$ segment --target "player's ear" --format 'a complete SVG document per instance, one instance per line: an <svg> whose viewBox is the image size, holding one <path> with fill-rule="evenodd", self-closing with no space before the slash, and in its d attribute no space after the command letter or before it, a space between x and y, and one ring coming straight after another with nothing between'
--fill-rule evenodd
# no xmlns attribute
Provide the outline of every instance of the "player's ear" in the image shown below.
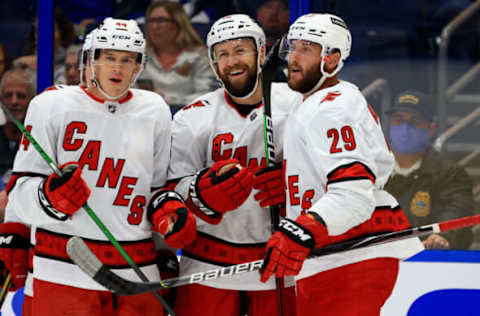
<svg viewBox="0 0 480 316"><path fill-rule="evenodd" d="M331 72L336 68L340 61L341 55L340 57L340 52L336 51L337 52L331 53L329 54L324 57L325 66L325 70L330 73Z"/></svg>
<svg viewBox="0 0 480 316"><path fill-rule="evenodd" d="M260 65L263 65L265 61L265 55L266 57L265 50L266 52L265 46L264 44L261 48L259 54L260 52Z"/></svg>

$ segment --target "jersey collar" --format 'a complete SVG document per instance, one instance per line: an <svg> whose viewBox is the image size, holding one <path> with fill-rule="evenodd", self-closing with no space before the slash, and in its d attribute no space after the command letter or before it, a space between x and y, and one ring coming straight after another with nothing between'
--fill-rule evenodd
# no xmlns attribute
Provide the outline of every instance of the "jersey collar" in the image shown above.
<svg viewBox="0 0 480 316"><path fill-rule="evenodd" d="M243 114L239 109L239 108L241 105L236 104L231 98L229 94L228 94L226 90L224 90L224 93L225 99L228 105L234 109L241 117L245 118L255 109L256 109L260 108L263 104L263 102L261 102L257 105L250 105L250 110L247 114Z"/></svg>
<svg viewBox="0 0 480 316"><path fill-rule="evenodd" d="M105 100L104 100L93 95L87 91L85 85L80 85L81 89L92 99L100 103L105 103ZM124 103L128 101L133 97L133 93L129 90L128 89L127 95L123 98L114 102L118 102L120 104Z"/></svg>

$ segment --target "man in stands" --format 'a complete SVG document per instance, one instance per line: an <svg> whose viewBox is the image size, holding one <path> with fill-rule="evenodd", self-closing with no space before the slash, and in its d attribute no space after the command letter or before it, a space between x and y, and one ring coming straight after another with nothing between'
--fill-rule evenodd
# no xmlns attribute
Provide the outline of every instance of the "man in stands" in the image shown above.
<svg viewBox="0 0 480 316"><path fill-rule="evenodd" d="M296 275L296 304L298 316L319 314L326 315L379 315L381 307L392 291L398 273L398 259L408 257L423 248L418 239L398 241L374 247L360 249L344 254L335 254L306 260L313 250L338 242L377 233L405 229L410 225L395 199L382 188L389 176L394 164L394 158L387 145L377 117L357 87L350 83L338 80L337 75L350 53L351 36L347 26L341 18L328 14L308 14L298 18L290 28L282 51L289 64L288 83L291 88L303 94L304 101L290 112L285 125L284 142L285 176L276 182L286 184L287 217L281 221L278 229L269 240L261 278L264 283L274 276ZM262 192L272 192L273 185L263 185Z"/></svg>

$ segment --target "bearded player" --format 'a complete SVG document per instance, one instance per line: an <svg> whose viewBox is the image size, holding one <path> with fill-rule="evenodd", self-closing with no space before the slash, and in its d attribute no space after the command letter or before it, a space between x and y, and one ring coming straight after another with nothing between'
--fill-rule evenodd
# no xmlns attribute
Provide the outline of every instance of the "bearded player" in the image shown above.
<svg viewBox="0 0 480 316"><path fill-rule="evenodd" d="M360 249L343 254L334 254L319 258L305 259L312 251L330 244L376 233L394 231L408 228L408 221L395 199L382 189L394 166L394 159L383 134L377 117L357 87L348 82L340 80L336 77L350 53L351 36L346 24L341 18L328 14L307 14L297 19L291 26L284 44L283 54L289 63L288 86L304 95L304 101L293 109L285 123L284 146L287 217L281 221L279 227L267 244L267 254L262 268L261 281L266 282L273 276L296 275L296 307L298 316L319 314L324 315L379 315L382 306L391 293L397 276L399 259L407 257L423 248L418 239L403 240L374 247Z"/></svg>
<svg viewBox="0 0 480 316"><path fill-rule="evenodd" d="M262 97L261 68L265 58L265 36L263 30L247 15L230 15L216 21L208 34L207 43L211 66L224 87L199 98L175 115L172 130L172 154L168 177L176 186L176 191L182 194L188 206L197 217L198 233L195 242L183 249L180 264L180 276L259 259L264 257L266 242L271 235L271 221L268 209L258 206L253 197L256 192L252 192L252 175L261 167L266 165L265 152ZM182 286L178 290L175 308L177 315L242 315L259 316L280 315L274 279L266 283L259 282L257 272L253 272L234 277L226 277L197 284ZM301 101L301 95L290 90L287 85L274 83L272 87L272 113L276 148L282 148L282 136L287 115L292 106ZM283 315L294 315L293 286L283 293ZM275 154L280 163L282 155L281 150ZM275 168L275 173L281 174L281 168Z"/></svg>

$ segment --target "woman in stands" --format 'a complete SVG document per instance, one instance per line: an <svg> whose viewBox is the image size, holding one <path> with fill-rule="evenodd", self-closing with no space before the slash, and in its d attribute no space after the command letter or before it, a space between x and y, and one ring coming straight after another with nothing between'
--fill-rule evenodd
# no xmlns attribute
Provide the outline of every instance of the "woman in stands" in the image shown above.
<svg viewBox="0 0 480 316"><path fill-rule="evenodd" d="M152 3L146 11L146 29L148 62L145 70L137 83L141 88L150 89L162 95L170 106L182 106L188 104L195 98L212 90L215 86L214 75L210 68L204 43L193 28L182 6L175 2L162 1Z"/></svg>

